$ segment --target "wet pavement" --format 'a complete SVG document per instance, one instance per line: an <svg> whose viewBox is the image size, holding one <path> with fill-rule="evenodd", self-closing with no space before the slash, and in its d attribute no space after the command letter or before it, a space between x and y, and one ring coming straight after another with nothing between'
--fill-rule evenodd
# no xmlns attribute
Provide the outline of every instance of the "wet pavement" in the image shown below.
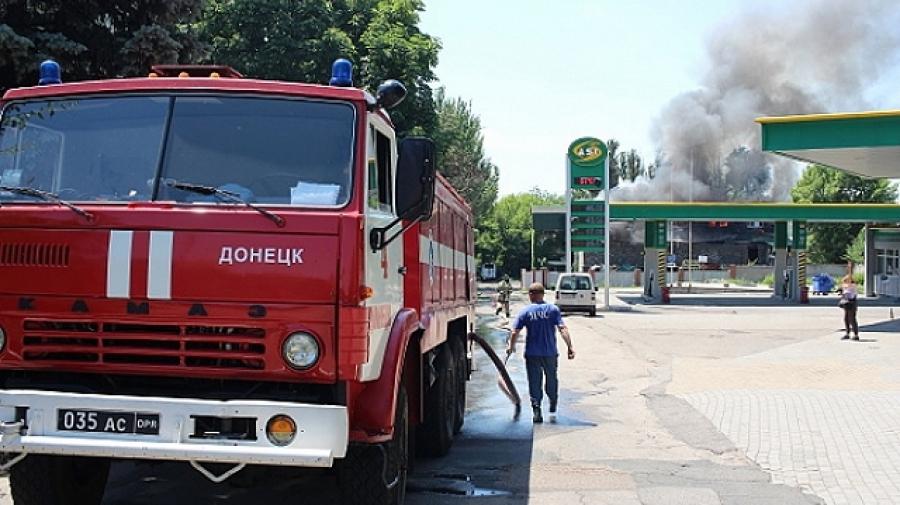
<svg viewBox="0 0 900 505"><path fill-rule="evenodd" d="M462 433L457 436L450 454L444 458L418 460L415 474L411 480L407 503L412 504L433 505L464 497L503 497L507 499L513 494L511 482L527 486L528 472L521 470L531 465L533 430L530 413L527 407L527 382L525 378L524 363L520 356L513 356L507 363L507 368L522 400L523 410L516 419L514 406L498 386L499 375L487 355L476 345L473 349L474 369L467 391L467 413ZM480 315L478 332L503 357L508 332L500 328L509 326L505 318L484 313Z"/></svg>

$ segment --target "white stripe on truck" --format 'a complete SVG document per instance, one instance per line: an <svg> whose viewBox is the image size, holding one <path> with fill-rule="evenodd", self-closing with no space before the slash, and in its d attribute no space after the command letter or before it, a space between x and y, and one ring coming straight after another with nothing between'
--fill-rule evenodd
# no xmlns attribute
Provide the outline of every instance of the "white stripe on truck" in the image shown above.
<svg viewBox="0 0 900 505"><path fill-rule="evenodd" d="M111 230L110 234L107 264L107 298L129 298L133 231Z"/></svg>
<svg viewBox="0 0 900 505"><path fill-rule="evenodd" d="M474 272L475 258L472 256L435 241L433 242L426 236L420 234L419 255L420 263L425 264L431 264L431 255L433 250L433 263L435 267L439 267L464 271L468 265L469 272Z"/></svg>
<svg viewBox="0 0 900 505"><path fill-rule="evenodd" d="M153 231L150 233L147 295L149 299L171 299L172 255L173 243L173 231Z"/></svg>

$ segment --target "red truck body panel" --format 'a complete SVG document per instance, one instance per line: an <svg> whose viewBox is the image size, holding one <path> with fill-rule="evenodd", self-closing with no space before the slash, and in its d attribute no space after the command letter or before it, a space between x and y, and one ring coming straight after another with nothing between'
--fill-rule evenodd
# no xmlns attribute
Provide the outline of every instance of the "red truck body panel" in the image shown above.
<svg viewBox="0 0 900 505"><path fill-rule="evenodd" d="M424 351L442 343L445 337L440 330L449 321L468 314L474 303L476 295L474 264L474 241L473 230L474 218L469 207L444 178L439 176L433 213L429 220L415 226L416 233L408 233L404 240L406 263L410 271L405 280L405 291L409 306L420 313L425 329L422 345Z"/></svg>
<svg viewBox="0 0 900 505"><path fill-rule="evenodd" d="M447 340L449 323L465 320L469 330L474 323L475 286L473 216L468 205L443 177L438 177L432 219L412 226L402 238L404 249L403 305L398 313L364 305L365 200L367 113L372 98L358 89L242 79L180 78L142 78L82 82L9 90L0 105L13 101L94 95L199 93L264 95L350 102L357 111L352 193L345 207L327 210L286 206L268 207L286 221L283 229L251 209L238 206L196 205L162 201L122 203L77 202L95 218L90 222L68 209L43 202L3 204L0 208L0 323L6 331L8 344L0 355L0 373L12 370L327 384L346 383L346 401L353 440L376 442L391 436L396 388L405 368L418 377L419 364L406 362L407 346L422 331L415 348L420 357ZM280 350L287 335L300 330L314 334L322 347L320 362L303 372L286 366ZM356 380L358 367L370 357L369 329L395 320L380 379L363 384ZM171 239L170 271L160 281L151 270L153 236L164 236ZM113 268L114 233L128 235L129 259ZM113 297L111 284L126 282L114 275L127 277L127 294ZM238 262L239 250L260 260ZM291 266L278 261L286 250ZM421 399L411 394L411 405L421 406ZM162 298L156 295L159 282L165 284Z"/></svg>

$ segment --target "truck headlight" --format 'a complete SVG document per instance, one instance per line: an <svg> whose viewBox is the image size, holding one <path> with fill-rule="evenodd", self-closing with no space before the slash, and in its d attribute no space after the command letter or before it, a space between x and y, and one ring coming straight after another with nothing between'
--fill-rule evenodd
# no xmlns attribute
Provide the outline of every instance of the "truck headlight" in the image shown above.
<svg viewBox="0 0 900 505"><path fill-rule="evenodd" d="M0 328L0 351L1 351L5 350L6 340L6 336L5 331L1 326Z"/></svg>
<svg viewBox="0 0 900 505"><path fill-rule="evenodd" d="M284 358L291 367L297 369L308 369L316 363L320 354L320 349L317 339L310 334L305 332L297 332L290 335L284 342L282 349Z"/></svg>

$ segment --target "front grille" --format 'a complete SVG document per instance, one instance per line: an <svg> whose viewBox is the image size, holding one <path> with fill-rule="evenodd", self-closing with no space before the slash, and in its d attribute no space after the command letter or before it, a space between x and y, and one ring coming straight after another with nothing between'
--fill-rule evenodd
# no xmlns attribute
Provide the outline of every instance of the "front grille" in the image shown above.
<svg viewBox="0 0 900 505"><path fill-rule="evenodd" d="M0 266L48 267L69 267L70 247L64 244L2 243L0 247Z"/></svg>
<svg viewBox="0 0 900 505"><path fill-rule="evenodd" d="M24 325L23 356L26 361L39 362L68 362L169 367L260 370L265 367L265 330L260 328L229 326L210 326L71 321L25 320Z"/></svg>

